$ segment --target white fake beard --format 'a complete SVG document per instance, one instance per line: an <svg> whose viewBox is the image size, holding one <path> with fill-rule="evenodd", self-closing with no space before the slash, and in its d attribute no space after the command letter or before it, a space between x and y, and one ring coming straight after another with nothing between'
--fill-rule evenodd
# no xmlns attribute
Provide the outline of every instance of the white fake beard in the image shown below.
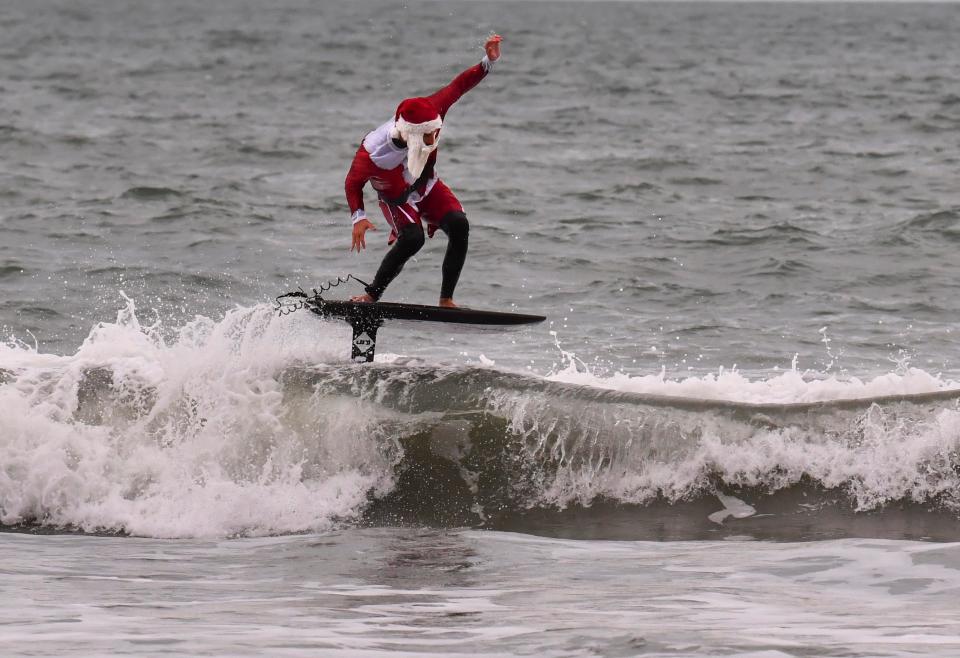
<svg viewBox="0 0 960 658"><path fill-rule="evenodd" d="M431 153L437 148L439 139L439 134L432 145L424 145L422 134L409 134L406 138L408 152L407 163L407 167L414 179L418 179L426 165Z"/></svg>

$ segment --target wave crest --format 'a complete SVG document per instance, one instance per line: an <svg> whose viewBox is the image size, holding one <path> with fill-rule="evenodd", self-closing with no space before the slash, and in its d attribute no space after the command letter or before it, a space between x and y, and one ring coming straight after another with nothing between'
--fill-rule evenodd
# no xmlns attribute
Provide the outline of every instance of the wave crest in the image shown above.
<svg viewBox="0 0 960 658"><path fill-rule="evenodd" d="M558 510L610 504L645 507L721 499L745 490L761 497L804 488L818 492L808 503L839 498L854 509L870 511L901 500L930 509L960 510L960 391L920 370L886 375L867 382L814 378L794 370L755 382L733 372L669 382L663 376L598 378L574 365L545 377L491 367L433 363L397 358L362 366L340 360L349 329L301 314L277 319L268 307L237 308L219 322L201 317L169 335L161 326L142 327L130 300L115 322L97 325L74 356L45 355L18 342L0 346L0 447L0 524L26 523L158 536L223 536L317 531L342 523L500 524L535 510Z"/></svg>

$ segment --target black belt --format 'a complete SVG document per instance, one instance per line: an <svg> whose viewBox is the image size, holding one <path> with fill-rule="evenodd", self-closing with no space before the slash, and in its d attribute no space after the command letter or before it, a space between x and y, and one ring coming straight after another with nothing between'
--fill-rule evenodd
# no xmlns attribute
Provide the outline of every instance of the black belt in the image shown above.
<svg viewBox="0 0 960 658"><path fill-rule="evenodd" d="M419 187L425 186L426 182L432 177L434 171L434 167L425 167L423 171L416 181L408 186L402 194L394 198L389 198L382 194L378 194L379 198L388 205L393 206L401 206L407 203L410 195Z"/></svg>

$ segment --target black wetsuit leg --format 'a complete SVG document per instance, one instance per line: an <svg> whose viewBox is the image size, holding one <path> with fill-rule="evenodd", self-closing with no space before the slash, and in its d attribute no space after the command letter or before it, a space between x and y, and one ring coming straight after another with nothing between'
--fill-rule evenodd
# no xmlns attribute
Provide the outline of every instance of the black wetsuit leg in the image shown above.
<svg viewBox="0 0 960 658"><path fill-rule="evenodd" d="M387 286L393 281L400 272L407 261L421 249L425 241L424 231L420 224L410 224L401 228L395 243L385 256L376 274L373 282L365 290L375 300L379 300Z"/></svg>
<svg viewBox="0 0 960 658"><path fill-rule="evenodd" d="M448 212L440 224L440 228L448 237L448 244L442 267L442 282L440 298L452 298L467 255L469 238L469 225L466 215L459 211Z"/></svg>

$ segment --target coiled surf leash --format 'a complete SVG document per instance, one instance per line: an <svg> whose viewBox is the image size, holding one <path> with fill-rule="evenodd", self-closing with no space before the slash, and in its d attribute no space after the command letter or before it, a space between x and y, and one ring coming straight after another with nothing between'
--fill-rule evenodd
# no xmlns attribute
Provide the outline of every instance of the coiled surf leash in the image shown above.
<svg viewBox="0 0 960 658"><path fill-rule="evenodd" d="M295 291L277 296L275 302L278 316L285 316L311 305L315 306L324 301L322 295L334 288L352 280L362 284L365 288L371 285L350 273L343 277L339 277L321 284L318 288L312 288L312 295L307 293L300 287Z"/></svg>

